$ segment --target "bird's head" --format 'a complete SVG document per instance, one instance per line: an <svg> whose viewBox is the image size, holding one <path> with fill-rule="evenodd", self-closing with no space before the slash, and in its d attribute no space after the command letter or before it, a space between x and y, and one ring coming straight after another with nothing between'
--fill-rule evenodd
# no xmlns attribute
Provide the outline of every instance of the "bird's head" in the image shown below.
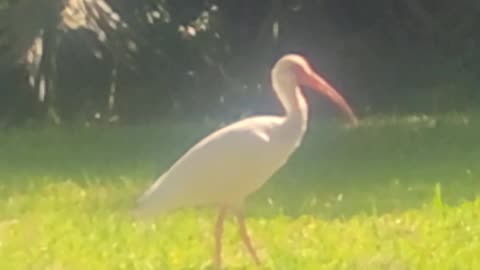
<svg viewBox="0 0 480 270"><path fill-rule="evenodd" d="M312 89L326 96L338 106L347 116L353 125L358 125L358 119L349 105L343 97L329 83L313 70L307 60L302 56L295 54L289 54L282 57L275 65L272 71L272 78L274 78L274 83L295 87L300 86L304 86Z"/></svg>

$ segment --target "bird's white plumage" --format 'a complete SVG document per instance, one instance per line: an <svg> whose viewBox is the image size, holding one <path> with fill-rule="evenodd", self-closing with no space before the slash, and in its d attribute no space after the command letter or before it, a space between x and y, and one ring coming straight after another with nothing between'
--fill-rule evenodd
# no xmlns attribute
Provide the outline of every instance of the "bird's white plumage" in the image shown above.
<svg viewBox="0 0 480 270"><path fill-rule="evenodd" d="M156 214L179 207L209 204L218 204L236 207L241 205L245 197L259 188L279 168L286 162L289 156L299 144L305 129L294 121L288 121L285 117L267 116L259 116L245 119L225 127L203 139L186 153L145 192L138 202L137 214L144 215Z"/></svg>
<svg viewBox="0 0 480 270"><path fill-rule="evenodd" d="M149 188L138 201L136 212L137 216L148 216L181 207L211 204L222 205L228 207L239 207L247 196L256 190L268 180L287 160L300 143L306 130L307 124L308 107L299 85L305 84L327 95L350 115L351 119L356 120L348 105L339 94L314 72L303 58L297 55L287 55L280 59L272 70L272 78L273 88L286 112L286 116L261 116L248 118L232 124L213 133L199 142L186 153Z"/></svg>

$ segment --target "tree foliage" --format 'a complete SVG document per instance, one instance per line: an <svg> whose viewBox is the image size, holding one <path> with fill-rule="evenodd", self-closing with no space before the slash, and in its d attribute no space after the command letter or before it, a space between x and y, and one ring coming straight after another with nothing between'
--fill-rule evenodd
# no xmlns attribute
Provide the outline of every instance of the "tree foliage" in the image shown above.
<svg viewBox="0 0 480 270"><path fill-rule="evenodd" d="M267 1L239 0L216 1L122 0L4 0L0 16L3 75L8 86L3 94L3 118L12 119L36 117L50 119L57 123L94 116L113 121L119 119L144 119L152 117L223 112L235 117L253 110L258 112L279 109L269 95L269 68L280 55L289 52L297 52L307 55L319 70L344 92L360 110L368 109L388 111L404 108L419 110L455 109L475 105L477 94L479 54L475 47L480 41L476 31L479 26L480 5L470 0L453 2L444 0L375 0L364 2L349 0L271 0Z"/></svg>

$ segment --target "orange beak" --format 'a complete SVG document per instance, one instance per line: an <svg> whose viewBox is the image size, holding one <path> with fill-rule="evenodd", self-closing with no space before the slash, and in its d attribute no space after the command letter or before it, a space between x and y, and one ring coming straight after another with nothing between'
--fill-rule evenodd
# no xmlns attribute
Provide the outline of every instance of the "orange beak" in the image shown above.
<svg viewBox="0 0 480 270"><path fill-rule="evenodd" d="M317 74L313 71L308 74L304 74L304 76L301 76L300 80L304 85L313 89L325 95L331 99L347 116L352 124L352 125L357 126L358 124L358 119L349 105L343 97L327 82Z"/></svg>

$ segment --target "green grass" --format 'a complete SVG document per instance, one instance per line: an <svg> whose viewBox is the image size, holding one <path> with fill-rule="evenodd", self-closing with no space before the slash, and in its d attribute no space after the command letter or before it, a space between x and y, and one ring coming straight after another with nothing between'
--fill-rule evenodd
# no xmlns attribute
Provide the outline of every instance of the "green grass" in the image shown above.
<svg viewBox="0 0 480 270"><path fill-rule="evenodd" d="M360 128L350 129L313 119L303 145L286 166L259 191L250 198L247 205L248 225L265 265L259 269L480 269L480 183L480 123L478 115L451 114L433 118L423 117L371 117L364 120ZM214 215L213 209L185 209L156 220L153 224L135 223L128 213L138 195L163 171L197 140L218 127L211 124L185 123L152 126L31 130L27 129L3 131L0 135L0 269L83 269L210 269L213 244L211 237ZM224 263L227 269L249 269L254 267L238 236L234 220L228 220L226 227Z"/></svg>

